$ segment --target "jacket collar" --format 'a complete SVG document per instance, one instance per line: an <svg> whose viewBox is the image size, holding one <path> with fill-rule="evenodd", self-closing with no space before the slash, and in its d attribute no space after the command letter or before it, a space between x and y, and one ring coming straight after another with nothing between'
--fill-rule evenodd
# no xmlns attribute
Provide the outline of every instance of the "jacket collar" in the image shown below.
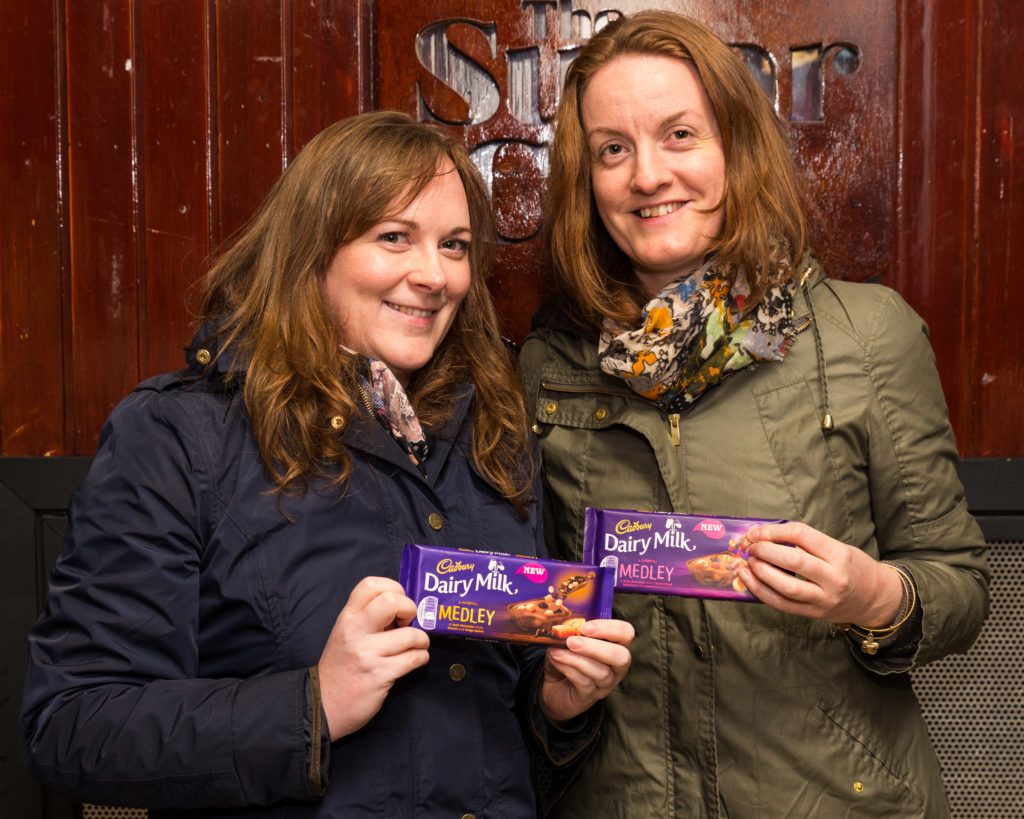
<svg viewBox="0 0 1024 819"><path fill-rule="evenodd" d="M246 355L231 347L222 350L216 324L211 322L202 326L186 349L185 356L188 369L199 377L211 377L222 384L230 373L237 376L244 373L248 363ZM359 414L353 420L343 434L345 446L391 464L422 480L423 476L411 462L392 437L375 419ZM429 485L434 485L458 437L471 407L475 391L471 383L457 386L458 396L452 406L452 412L441 431L436 432L429 456L424 464L427 475L426 480ZM212 371L207 367L212 360L214 364Z"/></svg>
<svg viewBox="0 0 1024 819"><path fill-rule="evenodd" d="M206 322L198 331L185 351L186 367L197 375L218 377L222 380L229 374L242 374L248 365L247 357L235 348L222 348L218 331L218 325L213 322ZM213 370L209 371L208 366L211 361L215 362Z"/></svg>
<svg viewBox="0 0 1024 819"><path fill-rule="evenodd" d="M440 431L435 432L430 454L424 463L426 478L422 475L390 434L376 420L362 413L355 417L343 433L343 441L348 448L362 452L374 458L388 463L406 472L418 480L425 480L431 487L435 485L452 450L459 440L473 401L475 390L471 383L458 386L459 394L452 406L451 414Z"/></svg>

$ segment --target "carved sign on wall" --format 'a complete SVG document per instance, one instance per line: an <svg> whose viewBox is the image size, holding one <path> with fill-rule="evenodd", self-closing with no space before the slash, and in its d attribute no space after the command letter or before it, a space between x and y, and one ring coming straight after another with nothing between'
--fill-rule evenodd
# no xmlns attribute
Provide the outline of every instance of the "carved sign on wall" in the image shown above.
<svg viewBox="0 0 1024 819"><path fill-rule="evenodd" d="M452 130L471 151L490 187L503 246L493 290L513 336L522 336L541 291L537 273L543 186L547 173L546 153L565 70L585 41L619 15L659 5L701 19L732 45L790 127L792 144L820 218L816 243L832 275L849 279L886 281L894 256L894 220L897 155L895 133L897 80L895 56L896 26L894 3L876 0L858 6L857 15L847 14L842 1L768 0L759 3L671 2L616 2L614 6L588 0L438 0L427 5L385 0L379 4L380 107L402 109Z"/></svg>

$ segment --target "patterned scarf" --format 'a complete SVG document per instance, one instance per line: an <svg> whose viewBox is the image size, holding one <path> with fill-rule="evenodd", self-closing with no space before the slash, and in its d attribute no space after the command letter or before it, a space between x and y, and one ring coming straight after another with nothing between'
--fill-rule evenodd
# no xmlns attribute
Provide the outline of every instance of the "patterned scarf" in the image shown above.
<svg viewBox="0 0 1024 819"><path fill-rule="evenodd" d="M360 376L360 388L369 401L373 414L382 427L389 432L407 454L411 462L425 475L425 469L422 462L428 457L430 449L425 434L403 387L388 366L380 360L367 358L368 368Z"/></svg>
<svg viewBox="0 0 1024 819"><path fill-rule="evenodd" d="M625 380L632 390L669 413L677 412L694 402L707 390L755 361L782 361L795 336L793 320L794 281L769 289L754 311L744 318L742 314L750 289L744 275L738 272L732 285L711 260L688 277L671 282L643 308L640 327L634 330L608 325L599 342L598 359L602 370Z"/></svg>

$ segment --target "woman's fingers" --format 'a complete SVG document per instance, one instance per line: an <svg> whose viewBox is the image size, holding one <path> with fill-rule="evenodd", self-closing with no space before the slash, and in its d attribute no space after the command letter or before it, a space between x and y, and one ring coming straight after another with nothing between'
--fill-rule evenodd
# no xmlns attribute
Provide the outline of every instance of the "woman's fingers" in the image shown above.
<svg viewBox="0 0 1024 819"><path fill-rule="evenodd" d="M828 563L832 563L838 553L845 545L822 532L801 522L788 522L780 524L763 524L753 527L747 532L746 539L751 544L762 542L775 545L777 550L795 546L807 554Z"/></svg>
<svg viewBox="0 0 1024 819"><path fill-rule="evenodd" d="M389 578L374 576L366 576L353 589L342 611L351 613L355 613L363 610L375 599L382 594L388 593L406 596L403 587L396 581Z"/></svg>
<svg viewBox="0 0 1024 819"><path fill-rule="evenodd" d="M555 649L550 652L550 659L563 674L573 682L575 687L590 690L609 690L615 686L628 666L628 659L623 663L614 666L577 652L573 649ZM586 638L570 638L570 641L577 639L582 640Z"/></svg>
<svg viewBox="0 0 1024 819"><path fill-rule="evenodd" d="M398 590L390 589L380 591L372 599L368 601L363 609L351 613L352 621L368 632L378 632L399 625L408 625L416 616L416 604L405 593L401 586L396 583ZM344 615L348 607L343 612Z"/></svg>
<svg viewBox="0 0 1024 819"><path fill-rule="evenodd" d="M634 627L629 622L617 619L596 619L585 622L580 629L581 635L603 641L629 647L635 637Z"/></svg>

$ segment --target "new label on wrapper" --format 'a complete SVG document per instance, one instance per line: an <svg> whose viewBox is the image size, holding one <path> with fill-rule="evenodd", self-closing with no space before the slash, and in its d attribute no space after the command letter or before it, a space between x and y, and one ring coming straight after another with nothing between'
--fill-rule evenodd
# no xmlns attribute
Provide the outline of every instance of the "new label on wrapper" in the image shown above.
<svg viewBox="0 0 1024 819"><path fill-rule="evenodd" d="M405 544L400 571L400 581L407 594L417 605L417 616L412 625L425 631L452 636L553 645L561 645L589 619L610 619L614 586L614 570L596 566L487 552L410 544Z"/></svg>
<svg viewBox="0 0 1024 819"><path fill-rule="evenodd" d="M586 508L582 561L615 570L615 589L626 592L759 602L747 589L738 575L739 569L746 564L747 532L756 525L787 522L779 519L720 517L628 510Z"/></svg>

